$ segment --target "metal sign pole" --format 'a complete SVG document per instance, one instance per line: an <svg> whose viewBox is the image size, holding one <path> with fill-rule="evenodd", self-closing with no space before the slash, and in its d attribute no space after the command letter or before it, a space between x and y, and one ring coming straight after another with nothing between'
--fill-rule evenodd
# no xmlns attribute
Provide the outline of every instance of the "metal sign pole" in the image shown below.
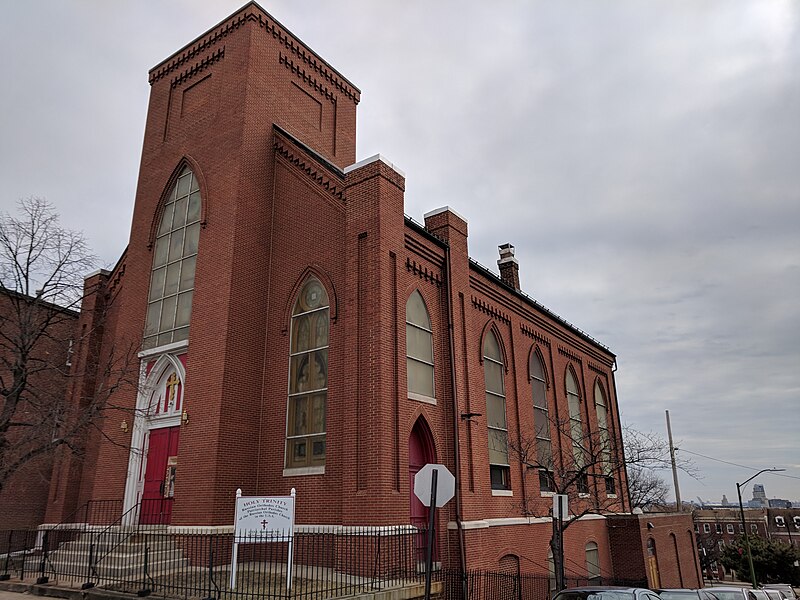
<svg viewBox="0 0 800 600"><path fill-rule="evenodd" d="M431 482L431 495L429 511L429 519L428 538L426 560L425 599L430 600L431 583L434 535L436 501L438 477L438 470L433 468Z"/></svg>
<svg viewBox="0 0 800 600"><path fill-rule="evenodd" d="M287 594L290 594L291 590L293 573L293 552L295 511L296 495L296 489L291 487L292 508L291 525L288 549L288 553L287 578L286 582Z"/></svg>
<svg viewBox="0 0 800 600"><path fill-rule="evenodd" d="M231 561L230 589L235 589L236 582L238 555L237 530L239 507L239 503L238 499L242 496L242 491L240 487L236 492L236 503L234 523L234 530L233 545Z"/></svg>

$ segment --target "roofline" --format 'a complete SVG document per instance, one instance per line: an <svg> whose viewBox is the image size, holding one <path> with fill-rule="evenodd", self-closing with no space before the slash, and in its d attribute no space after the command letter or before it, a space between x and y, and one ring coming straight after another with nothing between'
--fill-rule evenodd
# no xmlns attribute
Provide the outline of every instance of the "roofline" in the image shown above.
<svg viewBox="0 0 800 600"><path fill-rule="evenodd" d="M273 130L279 133L285 137L291 142L296 145L324 167L331 171L335 175L344 181L345 177L345 172L319 153L290 133L278 125L273 123Z"/></svg>
<svg viewBox="0 0 800 600"><path fill-rule="evenodd" d="M76 318L80 316L80 310L63 307L53 303L44 300L38 299L34 296L32 296L13 290L0 288L0 292L12 297L16 297L22 299L31 299L48 309L67 314Z"/></svg>
<svg viewBox="0 0 800 600"><path fill-rule="evenodd" d="M552 318L571 332L598 349L616 359L616 355L609 348L557 314L523 292L512 287L506 283L497 275L470 257L469 262L471 268L487 277L504 288L507 291L530 306Z"/></svg>
<svg viewBox="0 0 800 600"><path fill-rule="evenodd" d="M543 313L552 318L557 322L582 339L616 360L616 355L609 348L558 315L520 290L515 289L507 284L497 275L473 259L469 258L470 267L501 286L516 297L536 310ZM405 215L405 224L431 241L443 248L448 248L448 243L432 234L422 225L413 220L410 216Z"/></svg>
<svg viewBox="0 0 800 600"><path fill-rule="evenodd" d="M329 69L360 94L361 90L340 72L283 24L254 0L251 0L219 22L202 33L186 44L178 50L169 55L152 67L147 73L151 73L174 57L180 54L195 44L207 35L227 22L250 6L254 7L261 11L271 19L281 28L289 34L301 44Z"/></svg>

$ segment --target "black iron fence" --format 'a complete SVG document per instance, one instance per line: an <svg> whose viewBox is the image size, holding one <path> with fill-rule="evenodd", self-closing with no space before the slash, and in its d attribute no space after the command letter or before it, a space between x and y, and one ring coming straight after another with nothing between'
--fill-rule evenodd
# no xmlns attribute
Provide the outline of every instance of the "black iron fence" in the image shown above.
<svg viewBox="0 0 800 600"><path fill-rule="evenodd" d="M419 547L419 532L413 527L328 528L318 531L301 531L290 537L256 533L239 539L236 556L236 585L231 587L234 534L174 529L167 534L163 528L121 525L102 528L86 528L75 536L75 529L55 528L36 531L0 531L0 578L87 588L97 586L116 591L176 598L305 598L312 599L342 596L420 582L424 576L424 549Z"/></svg>

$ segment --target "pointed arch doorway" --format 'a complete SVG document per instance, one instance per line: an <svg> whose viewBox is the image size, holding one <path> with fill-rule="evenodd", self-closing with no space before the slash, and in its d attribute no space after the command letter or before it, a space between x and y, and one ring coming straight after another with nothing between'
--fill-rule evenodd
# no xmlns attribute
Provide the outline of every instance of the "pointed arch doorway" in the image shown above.
<svg viewBox="0 0 800 600"><path fill-rule="evenodd" d="M408 461L409 487L410 523L421 531L417 541L418 559L424 561L427 539L425 533L428 527L429 509L417 497L414 492L414 479L417 473L427 464L436 462L436 456L434 442L429 427L421 416L412 429L409 439L409 457ZM437 555L436 546L434 543L434 559Z"/></svg>

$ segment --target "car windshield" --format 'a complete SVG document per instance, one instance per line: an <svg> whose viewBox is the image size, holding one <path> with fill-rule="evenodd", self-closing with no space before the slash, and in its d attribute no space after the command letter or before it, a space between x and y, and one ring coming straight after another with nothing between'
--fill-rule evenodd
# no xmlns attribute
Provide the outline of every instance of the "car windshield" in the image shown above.
<svg viewBox="0 0 800 600"><path fill-rule="evenodd" d="M698 598L697 592L690 590L666 590L658 592L658 595L664 600L685 600L689 598Z"/></svg>
<svg viewBox="0 0 800 600"><path fill-rule="evenodd" d="M621 590L608 590L586 591L580 591L568 590L558 594L556 600L634 600L633 593Z"/></svg>
<svg viewBox="0 0 800 600"><path fill-rule="evenodd" d="M781 593L777 590L764 590L771 600L783 600L783 597Z"/></svg>
<svg viewBox="0 0 800 600"><path fill-rule="evenodd" d="M703 589L704 593L708 595L712 600L744 600L744 595L741 591L735 590L725 590Z"/></svg>

